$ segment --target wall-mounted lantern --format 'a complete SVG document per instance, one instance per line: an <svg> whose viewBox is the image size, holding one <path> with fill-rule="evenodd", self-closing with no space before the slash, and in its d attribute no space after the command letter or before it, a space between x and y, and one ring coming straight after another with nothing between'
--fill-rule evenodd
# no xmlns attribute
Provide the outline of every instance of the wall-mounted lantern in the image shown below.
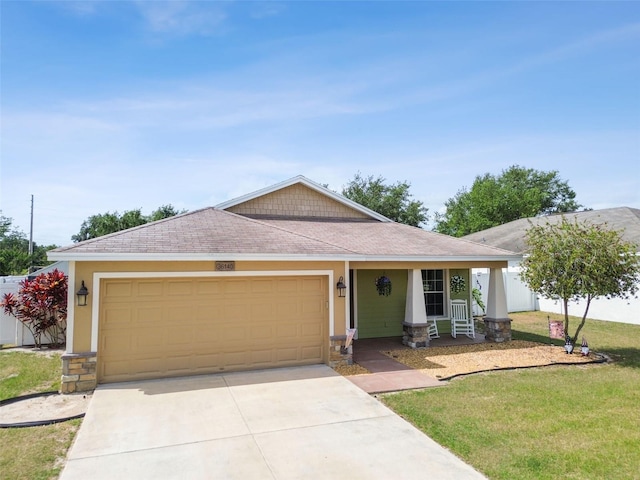
<svg viewBox="0 0 640 480"><path fill-rule="evenodd" d="M86 306L87 304L87 299L89 292L85 285L84 281L82 281L80 289L76 292L77 298L77 305L80 306Z"/></svg>
<svg viewBox="0 0 640 480"><path fill-rule="evenodd" d="M339 297L345 297L346 287L343 276L340 276L336 286L339 292Z"/></svg>

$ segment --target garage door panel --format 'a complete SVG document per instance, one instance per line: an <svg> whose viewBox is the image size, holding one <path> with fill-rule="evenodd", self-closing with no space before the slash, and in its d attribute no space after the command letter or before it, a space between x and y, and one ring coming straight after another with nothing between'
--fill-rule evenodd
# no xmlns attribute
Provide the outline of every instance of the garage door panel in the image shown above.
<svg viewBox="0 0 640 480"><path fill-rule="evenodd" d="M189 296L193 294L194 282L190 280L180 281L176 281L168 280L167 283L167 295L172 296Z"/></svg>
<svg viewBox="0 0 640 480"><path fill-rule="evenodd" d="M222 356L222 364L221 366L227 368L225 369L236 367L242 367L250 363L250 353L244 350L225 352Z"/></svg>
<svg viewBox="0 0 640 480"><path fill-rule="evenodd" d="M327 277L248 277L244 278L195 278L104 280L101 289L98 371L99 382L120 381L199 373L207 373L324 362L327 316L326 303Z"/></svg>
<svg viewBox="0 0 640 480"><path fill-rule="evenodd" d="M113 281L107 284L105 291L105 297L103 301L109 301L113 302L122 301L129 301L132 296L132 281L128 280L123 281Z"/></svg>
<svg viewBox="0 0 640 480"><path fill-rule="evenodd" d="M137 330L133 336L134 340L133 345L137 352L158 352L165 344L165 337L164 332L152 331L146 330Z"/></svg>
<svg viewBox="0 0 640 480"><path fill-rule="evenodd" d="M299 281L296 279L280 279L276 281L277 289L278 293L283 294L291 294L293 295L298 293L299 287Z"/></svg>
<svg viewBox="0 0 640 480"><path fill-rule="evenodd" d="M299 328L299 336L305 338L316 338L322 334L322 326L314 323L307 323L303 324L300 324L298 328Z"/></svg>
<svg viewBox="0 0 640 480"><path fill-rule="evenodd" d="M163 297L164 283L160 280L157 281L140 281L136 283L137 287L137 296L142 298L147 297Z"/></svg>
<svg viewBox="0 0 640 480"><path fill-rule="evenodd" d="M260 350L255 349L250 352L250 361L252 365L258 366L265 365L269 365L273 364L274 360L274 354L272 349Z"/></svg>
<svg viewBox="0 0 640 480"><path fill-rule="evenodd" d="M194 328L186 326L175 326L167 329L167 346L192 345L194 342L194 338L196 337Z"/></svg>
<svg viewBox="0 0 640 480"><path fill-rule="evenodd" d="M223 282L223 291L226 295L230 295L239 294L246 295L249 291L249 281L244 279L235 279Z"/></svg>
<svg viewBox="0 0 640 480"><path fill-rule="evenodd" d="M111 332L108 334L103 335L101 339L100 346L101 351L106 352L131 352L131 336L129 332L124 332L120 333L116 332Z"/></svg>
<svg viewBox="0 0 640 480"><path fill-rule="evenodd" d="M147 328L152 328L153 325L158 323L162 321L164 313L163 307L159 306L138 306L135 311L136 311L136 322L138 325L149 324Z"/></svg>
<svg viewBox="0 0 640 480"><path fill-rule="evenodd" d="M276 307L272 301L268 300L262 300L254 304L250 305L250 318L257 322L263 321L266 322L271 322L273 316L276 311Z"/></svg>
<svg viewBox="0 0 640 480"><path fill-rule="evenodd" d="M250 315L250 306L245 303L241 303L237 300L230 304L225 304L222 310L222 315L225 320L229 321L244 322Z"/></svg>
<svg viewBox="0 0 640 480"><path fill-rule="evenodd" d="M113 308L113 307L108 310L104 314L101 319L101 323L105 326L116 328L122 328L127 326L131 324L132 320L132 309L123 307L121 308Z"/></svg>
<svg viewBox="0 0 640 480"><path fill-rule="evenodd" d="M290 323L286 324L281 324L277 325L276 330L276 335L279 341L291 341L295 340L298 336L297 325L294 323Z"/></svg>
<svg viewBox="0 0 640 480"><path fill-rule="evenodd" d="M314 360L322 354L320 347L316 346L308 346L304 347L301 347L300 350L301 355L300 355L303 360Z"/></svg>
<svg viewBox="0 0 640 480"><path fill-rule="evenodd" d="M283 319L293 318L298 317L300 308L299 303L292 299L288 299L281 302L276 305L276 312L279 317Z"/></svg>
<svg viewBox="0 0 640 480"><path fill-rule="evenodd" d="M137 375L149 376L153 376L162 375L166 371L165 362L163 358L161 362L154 356L138 356L135 360L135 366Z"/></svg>
<svg viewBox="0 0 640 480"><path fill-rule="evenodd" d="M218 320L223 317L222 306L220 305L202 304L198 304L195 308L193 315L193 319L199 323L206 324L212 323L212 321Z"/></svg>
<svg viewBox="0 0 640 480"><path fill-rule="evenodd" d="M203 279L195 282L195 295L200 296L214 296L222 294L222 280L218 279Z"/></svg>
<svg viewBox="0 0 640 480"><path fill-rule="evenodd" d="M194 355L193 362L194 369L203 370L207 370L211 371L216 368L221 363L221 359L222 355L219 353L210 353L208 354L200 354Z"/></svg>
<svg viewBox="0 0 640 480"><path fill-rule="evenodd" d="M255 295L256 294L272 294L274 290L274 282L269 279L257 279L250 282L251 293Z"/></svg>
<svg viewBox="0 0 640 480"><path fill-rule="evenodd" d="M276 361L281 362L295 362L298 358L298 347L294 346L286 348L280 348L276 350Z"/></svg>
<svg viewBox="0 0 640 480"><path fill-rule="evenodd" d="M301 306L302 308L302 316L309 316L314 317L322 313L324 309L324 304L325 302L321 299L314 299L316 298L310 300L302 302Z"/></svg>
<svg viewBox="0 0 640 480"><path fill-rule="evenodd" d="M103 368L105 377L114 379L114 381L125 380L130 376L131 364L129 360L121 360L113 359L104 364Z"/></svg>
<svg viewBox="0 0 640 480"><path fill-rule="evenodd" d="M268 324L266 325L254 326L249 328L250 334L250 339L253 341L265 341L269 342L273 341L274 334L273 327Z"/></svg>
<svg viewBox="0 0 640 480"><path fill-rule="evenodd" d="M302 291L305 293L316 293L322 291L323 287L323 283L325 280L319 277L309 277L302 280L301 285Z"/></svg>
<svg viewBox="0 0 640 480"><path fill-rule="evenodd" d="M183 355L175 355L167 358L166 363L166 368L168 373L179 373L183 371L187 372L193 368L192 355L187 353Z"/></svg>

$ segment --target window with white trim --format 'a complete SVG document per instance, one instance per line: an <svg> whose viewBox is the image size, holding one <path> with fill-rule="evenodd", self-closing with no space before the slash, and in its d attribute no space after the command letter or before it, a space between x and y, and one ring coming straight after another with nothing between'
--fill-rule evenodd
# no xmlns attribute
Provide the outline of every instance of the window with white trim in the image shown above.
<svg viewBox="0 0 640 480"><path fill-rule="evenodd" d="M445 271L441 269L436 270L422 270L423 287L426 309L427 317L445 317Z"/></svg>

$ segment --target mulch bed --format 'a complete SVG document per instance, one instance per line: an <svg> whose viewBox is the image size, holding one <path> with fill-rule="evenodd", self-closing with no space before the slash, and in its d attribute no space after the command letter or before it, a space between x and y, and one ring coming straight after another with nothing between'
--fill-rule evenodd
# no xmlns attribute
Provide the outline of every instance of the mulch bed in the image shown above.
<svg viewBox="0 0 640 480"><path fill-rule="evenodd" d="M510 342L500 343L487 343L457 346L431 347L420 349L401 349L390 351L383 351L382 353L405 365L421 371L435 378L445 379L465 374L495 370L566 364L602 362L602 357L594 353L584 356L579 353L567 354L562 346L545 345L534 342L515 340ZM355 364L351 366L334 368L337 372L345 376L371 373L362 366Z"/></svg>

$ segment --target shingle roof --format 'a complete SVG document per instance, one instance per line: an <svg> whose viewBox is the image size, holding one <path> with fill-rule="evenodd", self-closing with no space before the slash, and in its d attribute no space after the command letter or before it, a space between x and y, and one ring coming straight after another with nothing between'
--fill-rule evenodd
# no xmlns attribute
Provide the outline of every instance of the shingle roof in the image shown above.
<svg viewBox="0 0 640 480"><path fill-rule="evenodd" d="M417 256L440 257L457 257L507 255L512 253L500 249L444 235L414 227L393 222L359 222L339 220L319 221L311 221L304 219L277 219L261 219L266 223L313 238L336 245L360 255L375 256Z"/></svg>
<svg viewBox="0 0 640 480"><path fill-rule="evenodd" d="M285 219L253 219L214 208L206 208L50 251L50 258L66 260L96 258L182 258L242 258L248 256L264 258L281 256L327 258L341 258L386 257L393 258L406 257L425 259L480 259L495 260L516 259L513 253L483 245L392 222L335 220Z"/></svg>
<svg viewBox="0 0 640 480"><path fill-rule="evenodd" d="M85 254L115 253L124 254L166 254L170 253L189 254L207 254L226 253L249 254L283 254L287 253L323 255L339 255L352 253L341 248L310 238L292 233L264 223L214 208L207 208L180 215L60 248L51 251L51 258L59 257L62 253Z"/></svg>
<svg viewBox="0 0 640 480"><path fill-rule="evenodd" d="M505 224L468 235L462 238L468 240L515 252L522 253L525 249L525 236L532 223L536 225L545 224L545 222L554 223L559 223L563 215L557 215L519 219ZM585 221L594 224L606 224L608 228L622 232L622 239L637 244L640 252L640 209L625 207L604 209L563 214L566 218L571 220L575 219L581 222Z"/></svg>

